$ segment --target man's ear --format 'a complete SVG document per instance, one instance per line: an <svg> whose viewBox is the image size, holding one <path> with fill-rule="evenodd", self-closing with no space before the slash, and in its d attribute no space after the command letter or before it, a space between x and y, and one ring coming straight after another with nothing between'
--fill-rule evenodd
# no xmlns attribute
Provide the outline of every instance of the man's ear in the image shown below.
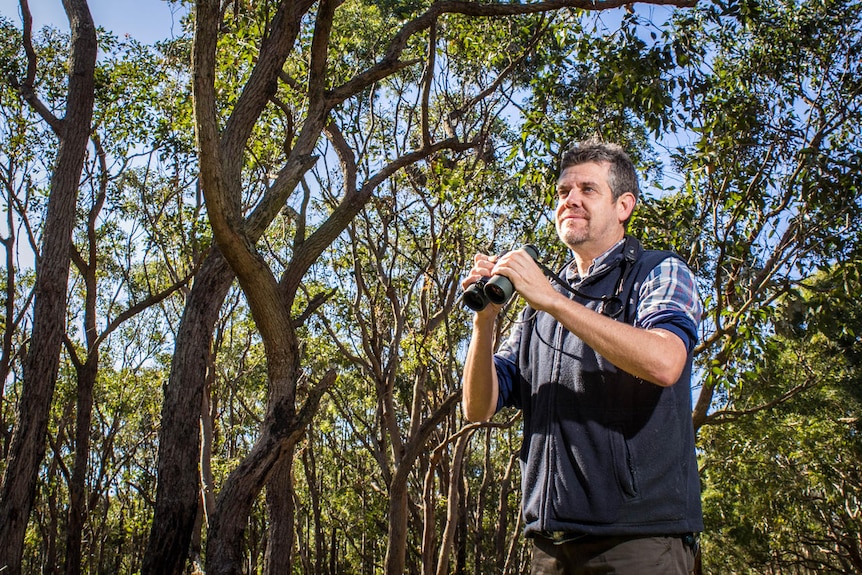
<svg viewBox="0 0 862 575"><path fill-rule="evenodd" d="M636 202L635 196L631 193L624 193L616 200L616 205L618 216L620 222L626 222L630 217L634 209Z"/></svg>

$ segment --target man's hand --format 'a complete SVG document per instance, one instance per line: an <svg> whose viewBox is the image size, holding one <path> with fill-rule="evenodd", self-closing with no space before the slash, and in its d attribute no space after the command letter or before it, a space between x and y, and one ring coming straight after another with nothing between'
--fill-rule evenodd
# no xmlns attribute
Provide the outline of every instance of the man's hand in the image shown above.
<svg viewBox="0 0 862 575"><path fill-rule="evenodd" d="M497 256L493 256L484 254L476 254L474 257L474 264L466 277L462 280L461 285L462 289L466 291L471 285L484 278L490 278L494 273L494 269ZM496 318L502 306L489 303L483 310L476 312L478 316L483 316L489 319Z"/></svg>
<svg viewBox="0 0 862 575"><path fill-rule="evenodd" d="M462 401L465 417L470 421L485 421L491 418L495 412L499 394L496 371L493 360L493 353L496 318L502 306L490 302L484 309L475 313L473 317L473 332L466 356L463 377L463 396ZM497 257L477 253L474 257L474 266L461 284L465 290L471 285L483 278L487 278L493 275Z"/></svg>
<svg viewBox="0 0 862 575"><path fill-rule="evenodd" d="M530 254L524 249L519 249L508 253L499 258L491 270L491 274L500 274L506 276L512 283L521 296L533 309L544 310L557 298L566 298L555 290Z"/></svg>

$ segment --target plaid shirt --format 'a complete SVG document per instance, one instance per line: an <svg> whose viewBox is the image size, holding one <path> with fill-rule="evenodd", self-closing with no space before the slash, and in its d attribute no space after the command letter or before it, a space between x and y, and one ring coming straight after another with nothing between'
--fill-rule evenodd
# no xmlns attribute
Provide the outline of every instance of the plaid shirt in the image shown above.
<svg viewBox="0 0 862 575"><path fill-rule="evenodd" d="M690 352L697 341L697 330L703 311L693 274L681 260L675 257L668 257L658 264L645 279L639 290L639 301L634 326L650 329L660 328L670 330L681 338ZM622 240L593 261L585 277L581 277L578 272L576 262L572 262L565 271L566 280L575 287L593 274L601 270L605 259L620 246Z"/></svg>

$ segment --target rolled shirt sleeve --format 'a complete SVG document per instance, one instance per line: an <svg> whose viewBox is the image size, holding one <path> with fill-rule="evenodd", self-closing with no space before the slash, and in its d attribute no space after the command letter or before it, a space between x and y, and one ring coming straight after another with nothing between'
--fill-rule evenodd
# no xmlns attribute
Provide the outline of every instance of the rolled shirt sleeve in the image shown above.
<svg viewBox="0 0 862 575"><path fill-rule="evenodd" d="M669 257L658 264L645 279L639 291L639 302L636 315L635 326L648 329L661 328L672 332L681 338L690 353L698 341L698 326L703 312L694 277L690 269L677 257Z"/></svg>

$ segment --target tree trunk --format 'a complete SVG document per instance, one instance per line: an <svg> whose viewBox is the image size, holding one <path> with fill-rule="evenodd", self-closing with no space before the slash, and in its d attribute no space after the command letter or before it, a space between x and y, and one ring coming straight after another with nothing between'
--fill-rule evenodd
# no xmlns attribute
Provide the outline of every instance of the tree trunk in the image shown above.
<svg viewBox="0 0 862 575"><path fill-rule="evenodd" d="M407 542L408 504L407 481L400 481L398 472L396 472L390 490L388 535L389 539L385 563L385 575L403 575L405 562Z"/></svg>
<svg viewBox="0 0 862 575"><path fill-rule="evenodd" d="M274 471L267 484L266 491L266 498L269 521L268 540L265 558L264 573L267 575L292 574L292 555L295 531L293 463L295 448L291 446Z"/></svg>
<svg viewBox="0 0 862 575"><path fill-rule="evenodd" d="M451 467L447 505L447 521L442 538L437 565L437 575L444 575L449 572L449 560L455 541L455 536L459 521L461 485L463 481L462 473L463 463L466 448L472 435L472 431L460 436L457 442Z"/></svg>
<svg viewBox="0 0 862 575"><path fill-rule="evenodd" d="M442 448L438 446L432 453L429 462L425 475L423 486L423 532L421 548L421 555L422 575L431 575L435 572L434 547L436 530L435 513L436 502L435 493L435 476L439 462L443 452Z"/></svg>
<svg viewBox="0 0 862 575"><path fill-rule="evenodd" d="M55 485L48 488L46 496L46 503L48 518L48 530L46 539L42 571L42 575L54 575L60 573L58 555L58 541L60 537L60 511L58 510L57 493L57 487ZM47 475L49 478L57 475L57 455L51 461L48 467Z"/></svg>
<svg viewBox="0 0 862 575"><path fill-rule="evenodd" d="M456 550L456 560L455 575L466 575L467 551L468 538L467 536L468 530L467 521L468 513L467 486L462 473L458 480L458 487L459 499L457 528L455 540Z"/></svg>
<svg viewBox="0 0 862 575"><path fill-rule="evenodd" d="M193 572L201 569L204 562L203 555L203 529L212 513L215 504L214 489L214 477L212 467L212 453L214 437L214 421L217 408L212 402L212 387L215 376L214 356L211 352L209 366L207 371L205 388L202 397L202 402L200 424L201 435L200 448L200 502L192 535L190 550L190 556Z"/></svg>
<svg viewBox="0 0 862 575"><path fill-rule="evenodd" d="M321 515L321 505L320 474L317 467L315 455L315 437L311 433L307 437L307 448L302 451L302 461L305 472L305 482L307 490L308 507L307 520L310 519L313 527L314 546L307 545L309 552L313 551L314 558L308 563L313 566L312 572L323 574L323 557L324 551Z"/></svg>
<svg viewBox="0 0 862 575"><path fill-rule="evenodd" d="M173 360L162 409L159 444L158 481L153 521L142 570L143 575L183 575L198 510L200 476L198 466L200 443L200 418L210 414L202 414L201 409L213 331L221 306L235 276L219 251L214 248L207 257L189 294L178 332Z"/></svg>
<svg viewBox="0 0 862 575"><path fill-rule="evenodd" d="M494 538L495 562L498 572L503 572L507 555L507 551L506 538L509 531L508 526L509 504L509 494L511 487L513 471L519 460L516 452L510 458L503 476L500 482L500 490L497 508L498 512Z"/></svg>
<svg viewBox="0 0 862 575"><path fill-rule="evenodd" d="M77 382L76 397L76 418L74 434L74 460L69 489L69 506L67 515L65 575L79 575L82 570L82 539L89 499L87 487L87 475L91 449L90 438L94 393L99 367L99 348L97 320L97 299L98 291L97 268L97 241L96 223L106 197L107 181L105 167L102 163L103 170L98 193L89 214L87 227L88 245L88 259L84 259L76 249L72 248L71 257L83 279L85 287L85 301L84 320L86 347L86 356L82 362L72 349L69 353L76 369ZM97 142L97 154L104 161L103 151Z"/></svg>
<svg viewBox="0 0 862 575"><path fill-rule="evenodd" d="M274 434L266 434L256 444L249 456L244 459L242 463L226 480L217 500L216 510L210 522L207 544L206 572L210 575L241 575L243 562L242 545L250 511L259 493L268 480L272 471L289 450L288 442L296 439L281 438Z"/></svg>
<svg viewBox="0 0 862 575"><path fill-rule="evenodd" d="M196 278L185 307L177 339L170 377L165 391L159 440L158 482L153 522L142 571L143 575L182 575L197 513L199 474L196 464L199 441L199 422L205 372L214 327L223 301L235 275L220 251L214 247ZM302 16L314 2L310 0L287 4L292 10L287 22L280 20L284 15L280 9L269 39L278 49L262 49L255 71L247 86L248 97L242 98L221 137L224 155L238 178L242 168L242 154L245 143L261 110L266 106L276 85L274 81L298 32ZM252 238L259 237L284 204L284 197L251 213L248 230ZM295 158L288 173L298 181L311 159L299 151L300 161ZM203 36L215 39L218 35L218 14L209 21ZM193 73L212 75L215 71L195 63ZM198 12L208 12L202 6Z"/></svg>
<svg viewBox="0 0 862 575"><path fill-rule="evenodd" d="M94 98L94 75L97 51L96 32L86 0L64 0L71 27L71 45L68 102L65 119L53 125L59 128L59 146L46 213L41 253L37 263L32 335L29 351L24 361L21 396L0 495L0 567L5 575L20 575L25 532L35 495L38 470L44 456L49 413L59 367L59 358L65 329L66 295L69 274L71 237L76 217L77 194L90 131ZM25 84L21 94L33 100L32 84Z"/></svg>
<svg viewBox="0 0 862 575"><path fill-rule="evenodd" d="M337 373L331 369L322 377L321 381L309 389L308 397L298 413L293 410L293 400L289 397L273 403L263 423L261 436L239 466L227 477L219 494L208 533L206 570L208 575L240 575L242 571L242 541L250 512L255 500L272 476L273 472L282 460L291 454L317 410L322 395L336 382Z"/></svg>
<svg viewBox="0 0 862 575"><path fill-rule="evenodd" d="M67 517L66 538L65 575L79 575L82 571L82 539L88 498L87 487L87 474L90 452L90 433L92 417L93 396L98 367L98 353L94 353L78 371L77 401L75 431L75 454L69 490L69 507Z"/></svg>

